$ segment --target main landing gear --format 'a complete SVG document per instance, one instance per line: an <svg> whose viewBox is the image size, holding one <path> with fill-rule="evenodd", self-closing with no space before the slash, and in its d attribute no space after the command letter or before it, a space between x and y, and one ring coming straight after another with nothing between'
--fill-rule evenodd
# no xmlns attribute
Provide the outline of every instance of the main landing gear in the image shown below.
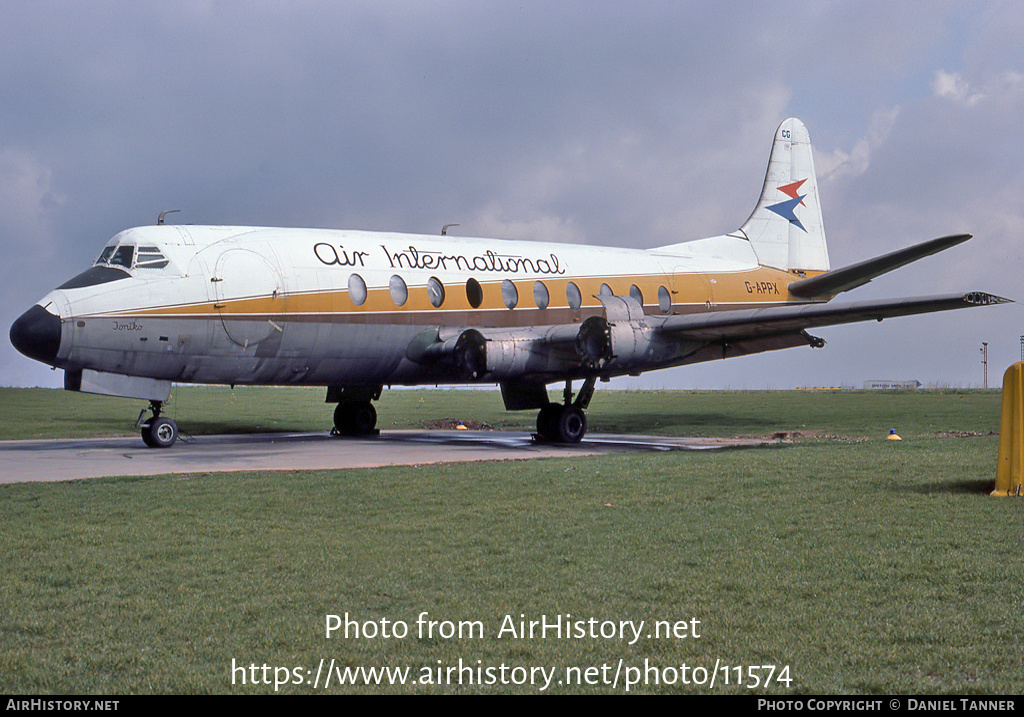
<svg viewBox="0 0 1024 717"><path fill-rule="evenodd" d="M537 428L537 438L544 441L562 443L579 443L587 431L587 421L584 411L588 406L594 392L595 378L587 378L574 402L572 398L571 381L566 380L566 386L563 392L564 404L550 403L542 407L538 415Z"/></svg>
<svg viewBox="0 0 1024 717"><path fill-rule="evenodd" d="M169 448L175 443L178 437L178 427L173 420L161 416L162 402L154 400L150 402L150 409L153 413L153 418L143 421L146 409L141 410L136 427L141 429L141 435L144 442L150 448Z"/></svg>
<svg viewBox="0 0 1024 717"><path fill-rule="evenodd" d="M376 428L377 414L372 402L379 399L384 386L371 386L369 387L328 387L326 402L338 403L334 412L334 427L331 435L359 436L374 435L380 433Z"/></svg>
<svg viewBox="0 0 1024 717"><path fill-rule="evenodd" d="M380 433L375 429L377 418L376 410L370 401L352 401L338 403L334 413L334 422L335 426L332 435L338 435L360 436Z"/></svg>

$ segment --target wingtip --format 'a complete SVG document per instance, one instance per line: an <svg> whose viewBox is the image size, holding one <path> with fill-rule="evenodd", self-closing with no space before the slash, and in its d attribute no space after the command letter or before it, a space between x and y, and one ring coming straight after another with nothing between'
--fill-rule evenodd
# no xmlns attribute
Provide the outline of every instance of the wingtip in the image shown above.
<svg viewBox="0 0 1024 717"><path fill-rule="evenodd" d="M964 294L963 299L965 303L978 306L987 305L992 305L1010 303L1016 303L1014 300L980 291L974 291Z"/></svg>

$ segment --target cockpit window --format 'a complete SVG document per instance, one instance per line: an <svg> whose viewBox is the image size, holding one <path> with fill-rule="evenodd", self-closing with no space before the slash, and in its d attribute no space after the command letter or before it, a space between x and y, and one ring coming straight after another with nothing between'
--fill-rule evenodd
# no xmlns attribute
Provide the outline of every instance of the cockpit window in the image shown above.
<svg viewBox="0 0 1024 717"><path fill-rule="evenodd" d="M120 245L116 250L113 255L108 261L109 265L114 266L119 266L128 269L132 268L132 263L135 247L130 245Z"/></svg>
<svg viewBox="0 0 1024 717"><path fill-rule="evenodd" d="M172 265L161 249L154 245L140 246L130 242L121 243L119 234L105 246L91 268L73 278L58 288L63 289L81 288L132 277L131 270L163 269Z"/></svg>
<svg viewBox="0 0 1024 717"><path fill-rule="evenodd" d="M169 261L157 246L136 246L128 244L117 245L109 245L105 247L98 258L94 263L94 266L101 266L120 267L126 269L138 268L149 269L160 269L168 266Z"/></svg>
<svg viewBox="0 0 1024 717"><path fill-rule="evenodd" d="M150 246L139 246L136 258L136 268L162 268L167 266L169 262L164 256L158 247Z"/></svg>
<svg viewBox="0 0 1024 717"><path fill-rule="evenodd" d="M101 254L94 264L106 264L113 253L116 246L105 246Z"/></svg>

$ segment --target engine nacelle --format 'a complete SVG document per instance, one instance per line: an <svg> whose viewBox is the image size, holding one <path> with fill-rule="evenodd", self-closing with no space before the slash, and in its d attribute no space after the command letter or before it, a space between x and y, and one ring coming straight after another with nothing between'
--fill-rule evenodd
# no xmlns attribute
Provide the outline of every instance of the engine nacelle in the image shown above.
<svg viewBox="0 0 1024 717"><path fill-rule="evenodd" d="M509 377L521 376L526 370L527 362L534 354L533 349L537 340L535 336L517 336L512 331L505 335L486 337L477 329L467 329L461 333L456 341L452 354L457 370L466 380L475 381L479 380L496 381Z"/></svg>
<svg viewBox="0 0 1024 717"><path fill-rule="evenodd" d="M457 339L452 355L459 373L466 379L473 380L481 378L486 371L486 340L480 332L474 329L463 331Z"/></svg>
<svg viewBox="0 0 1024 717"><path fill-rule="evenodd" d="M645 316L639 303L630 297L600 296L605 312L605 317L595 316L583 321L576 338L576 350L584 367L591 370L623 373L643 365L648 366L668 358L678 352L677 342L658 335Z"/></svg>
<svg viewBox="0 0 1024 717"><path fill-rule="evenodd" d="M604 317L591 317L582 324L576 339L576 349L583 366L588 369L621 373L643 365L650 365L666 358L675 351L677 342L665 340L657 335L653 329L635 322L608 322Z"/></svg>

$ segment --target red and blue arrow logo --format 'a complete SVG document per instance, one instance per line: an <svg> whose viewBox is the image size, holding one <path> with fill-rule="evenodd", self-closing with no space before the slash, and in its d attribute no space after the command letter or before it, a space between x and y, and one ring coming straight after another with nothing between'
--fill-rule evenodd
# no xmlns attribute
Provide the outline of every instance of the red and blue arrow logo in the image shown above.
<svg viewBox="0 0 1024 717"><path fill-rule="evenodd" d="M798 205L804 205L803 199L808 195L799 195L799 189L808 180L804 179L790 184L778 187L778 190L791 197L791 199L772 205L767 206L766 208L782 217L806 232L807 231L795 214L795 210Z"/></svg>

